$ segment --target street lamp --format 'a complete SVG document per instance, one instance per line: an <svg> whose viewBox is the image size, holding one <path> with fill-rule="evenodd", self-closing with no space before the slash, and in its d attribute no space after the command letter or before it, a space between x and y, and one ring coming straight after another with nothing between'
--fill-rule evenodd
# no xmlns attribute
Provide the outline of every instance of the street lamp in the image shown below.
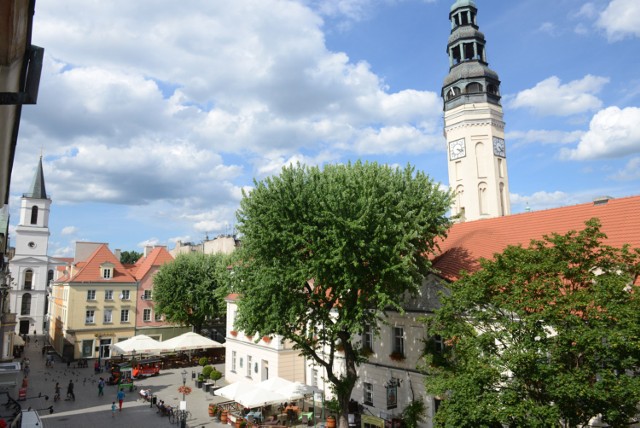
<svg viewBox="0 0 640 428"><path fill-rule="evenodd" d="M181 428L186 428L186 420L187 416L186 405L186 399L185 392L186 388L187 372L184 368L182 372L181 372L183 384L182 395L182 401L180 407L180 418Z"/></svg>

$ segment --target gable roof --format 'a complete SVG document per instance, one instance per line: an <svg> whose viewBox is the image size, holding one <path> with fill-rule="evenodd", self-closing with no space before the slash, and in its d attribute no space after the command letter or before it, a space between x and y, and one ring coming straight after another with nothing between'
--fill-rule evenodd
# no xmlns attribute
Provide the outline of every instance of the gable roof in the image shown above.
<svg viewBox="0 0 640 428"><path fill-rule="evenodd" d="M165 249L167 247L159 246L154 248L147 256L139 259L134 266L135 267L132 271L136 278L139 280L143 279L154 266L161 266L174 260L173 256Z"/></svg>
<svg viewBox="0 0 640 428"><path fill-rule="evenodd" d="M108 248L107 244L100 244L92 254L84 261L75 263L75 271L70 278L66 276L57 282L91 282L96 283L100 282L109 283L135 283L136 280ZM100 273L100 265L106 262L113 264L114 270L112 277L109 279L104 279Z"/></svg>
<svg viewBox="0 0 640 428"><path fill-rule="evenodd" d="M492 259L495 253L500 253L509 245L521 245L526 248L532 239L539 239L552 233L564 234L571 230L581 230L585 228L585 221L595 217L602 223L601 231L607 235L606 244L617 248L627 244L640 249L640 196L624 198L603 200L596 202L475 221L454 224L449 231L448 236L440 245L440 252L433 260L433 265L440 272L439 276L451 281L457 280L462 270L473 272L479 268L479 258Z"/></svg>

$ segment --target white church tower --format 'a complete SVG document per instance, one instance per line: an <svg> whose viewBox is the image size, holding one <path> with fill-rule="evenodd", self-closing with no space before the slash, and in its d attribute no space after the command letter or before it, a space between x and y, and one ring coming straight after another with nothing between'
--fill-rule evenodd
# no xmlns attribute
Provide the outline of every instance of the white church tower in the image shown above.
<svg viewBox="0 0 640 428"><path fill-rule="evenodd" d="M13 279L10 294L11 311L17 314L17 327L20 334L36 332L43 335L48 307L47 296L47 287L54 274L55 267L58 263L47 255L50 231L48 227L51 201L46 194L45 184L41 157L31 186L28 193L23 194L21 201L19 224L16 229L15 248L15 256L10 260L9 269Z"/></svg>
<svg viewBox="0 0 640 428"><path fill-rule="evenodd" d="M452 27L447 47L450 65L450 71L443 84L442 95L444 102L444 133L447 143L449 183L456 196L452 213L460 216L460 222L509 215L510 207L503 114L500 102L500 81L497 73L488 67L484 34L480 32L476 21L477 11L475 0L457 0L452 7L449 15Z"/></svg>

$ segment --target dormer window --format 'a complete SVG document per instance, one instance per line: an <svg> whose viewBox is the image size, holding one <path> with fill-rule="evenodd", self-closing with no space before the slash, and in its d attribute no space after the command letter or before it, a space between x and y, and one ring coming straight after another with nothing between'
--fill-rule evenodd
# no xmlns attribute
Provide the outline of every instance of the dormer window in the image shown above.
<svg viewBox="0 0 640 428"><path fill-rule="evenodd" d="M102 279L109 279L113 278L114 274L114 265L111 263L106 263L100 264L100 270Z"/></svg>

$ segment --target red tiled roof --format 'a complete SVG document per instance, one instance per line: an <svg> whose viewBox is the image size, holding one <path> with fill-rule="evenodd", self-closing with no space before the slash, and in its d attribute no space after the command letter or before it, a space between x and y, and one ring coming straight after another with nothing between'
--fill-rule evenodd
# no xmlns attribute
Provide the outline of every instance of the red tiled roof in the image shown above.
<svg viewBox="0 0 640 428"><path fill-rule="evenodd" d="M66 282L87 282L132 283L137 281L124 267L110 250L106 244L101 244L86 261L79 262L75 265L76 271L75 275ZM103 279L100 270L100 265L106 262L108 262L114 265L114 270L112 278L108 279ZM57 282L64 282L60 280Z"/></svg>
<svg viewBox="0 0 640 428"><path fill-rule="evenodd" d="M475 221L455 224L449 231L448 236L440 245L440 255L434 257L434 267L440 271L440 276L451 281L458 279L462 270L471 271L478 270L480 258L492 259L495 253L500 253L509 245L520 245L527 247L532 239L539 239L554 232L564 234L570 230L582 230L586 221L595 217L599 219L602 225L601 231L607 235L606 245L620 247L625 244L629 244L633 247L640 248L640 196L619 199L610 199L607 203L599 204L591 203Z"/></svg>
<svg viewBox="0 0 640 428"><path fill-rule="evenodd" d="M140 258L133 267L132 271L136 278L139 280L143 279L151 269L151 268L155 266L159 267L174 260L173 256L167 251L165 247L159 246L161 247L156 247L145 257Z"/></svg>

